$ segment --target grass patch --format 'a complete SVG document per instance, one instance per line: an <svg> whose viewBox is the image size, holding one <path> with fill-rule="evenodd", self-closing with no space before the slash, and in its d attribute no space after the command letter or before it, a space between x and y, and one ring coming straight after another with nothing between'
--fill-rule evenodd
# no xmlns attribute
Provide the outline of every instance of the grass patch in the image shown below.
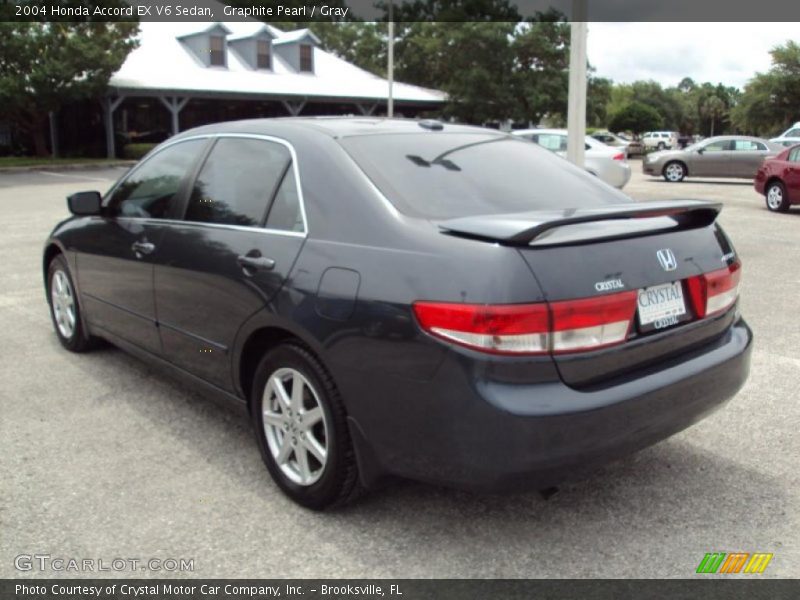
<svg viewBox="0 0 800 600"><path fill-rule="evenodd" d="M13 156L0 157L0 168L7 167L41 167L65 165L76 164L102 164L119 162L119 159L87 158L59 158L55 159L51 158L23 157Z"/></svg>

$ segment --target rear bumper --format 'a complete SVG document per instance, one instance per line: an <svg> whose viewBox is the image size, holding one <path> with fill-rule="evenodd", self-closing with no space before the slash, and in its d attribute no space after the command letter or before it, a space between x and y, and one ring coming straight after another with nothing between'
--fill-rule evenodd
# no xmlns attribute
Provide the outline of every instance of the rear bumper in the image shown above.
<svg viewBox="0 0 800 600"><path fill-rule="evenodd" d="M445 360L434 380L394 386L377 396L375 386L370 389L374 403L368 414L352 414L369 447L370 463L396 475L463 488L496 491L540 489L584 476L600 465L665 439L704 418L736 394L748 376L753 333L741 319L717 339L684 358L675 359L662 368L599 389L579 391L557 381L531 385L492 381L477 376L455 353ZM372 386L369 377L361 385Z"/></svg>

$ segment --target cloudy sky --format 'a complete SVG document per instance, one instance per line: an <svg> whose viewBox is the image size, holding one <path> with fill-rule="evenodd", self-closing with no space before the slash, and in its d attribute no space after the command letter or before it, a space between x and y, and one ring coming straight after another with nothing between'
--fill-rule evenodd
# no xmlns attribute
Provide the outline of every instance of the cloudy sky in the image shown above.
<svg viewBox="0 0 800 600"><path fill-rule="evenodd" d="M666 86L675 85L686 75L698 82L708 81L742 87L755 72L768 70L771 64L768 52L773 47L790 39L800 42L800 28L797 23L589 23L588 56L590 64L596 68L596 75L610 78L617 82L654 79Z"/></svg>

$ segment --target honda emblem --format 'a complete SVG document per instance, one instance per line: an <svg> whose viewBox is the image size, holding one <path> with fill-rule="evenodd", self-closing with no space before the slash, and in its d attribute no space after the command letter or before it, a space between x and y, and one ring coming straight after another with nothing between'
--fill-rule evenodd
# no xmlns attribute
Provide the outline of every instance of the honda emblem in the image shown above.
<svg viewBox="0 0 800 600"><path fill-rule="evenodd" d="M664 270L668 272L673 271L677 268L677 260L674 254L671 249L662 249L657 251L657 257L660 264Z"/></svg>

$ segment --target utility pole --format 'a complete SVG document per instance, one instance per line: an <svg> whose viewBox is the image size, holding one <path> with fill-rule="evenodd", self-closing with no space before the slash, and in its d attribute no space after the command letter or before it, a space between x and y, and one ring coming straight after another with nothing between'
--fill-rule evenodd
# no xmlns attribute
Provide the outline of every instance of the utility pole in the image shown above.
<svg viewBox="0 0 800 600"><path fill-rule="evenodd" d="M569 73L568 110L567 126L568 130L567 159L582 168L585 162L586 109L587 89L587 0L573 0L572 9Z"/></svg>
<svg viewBox="0 0 800 600"><path fill-rule="evenodd" d="M388 89L387 116L392 119L394 115L393 83L394 81L394 32L393 9L393 1L389 0L388 19L388 65L387 69L388 77Z"/></svg>

